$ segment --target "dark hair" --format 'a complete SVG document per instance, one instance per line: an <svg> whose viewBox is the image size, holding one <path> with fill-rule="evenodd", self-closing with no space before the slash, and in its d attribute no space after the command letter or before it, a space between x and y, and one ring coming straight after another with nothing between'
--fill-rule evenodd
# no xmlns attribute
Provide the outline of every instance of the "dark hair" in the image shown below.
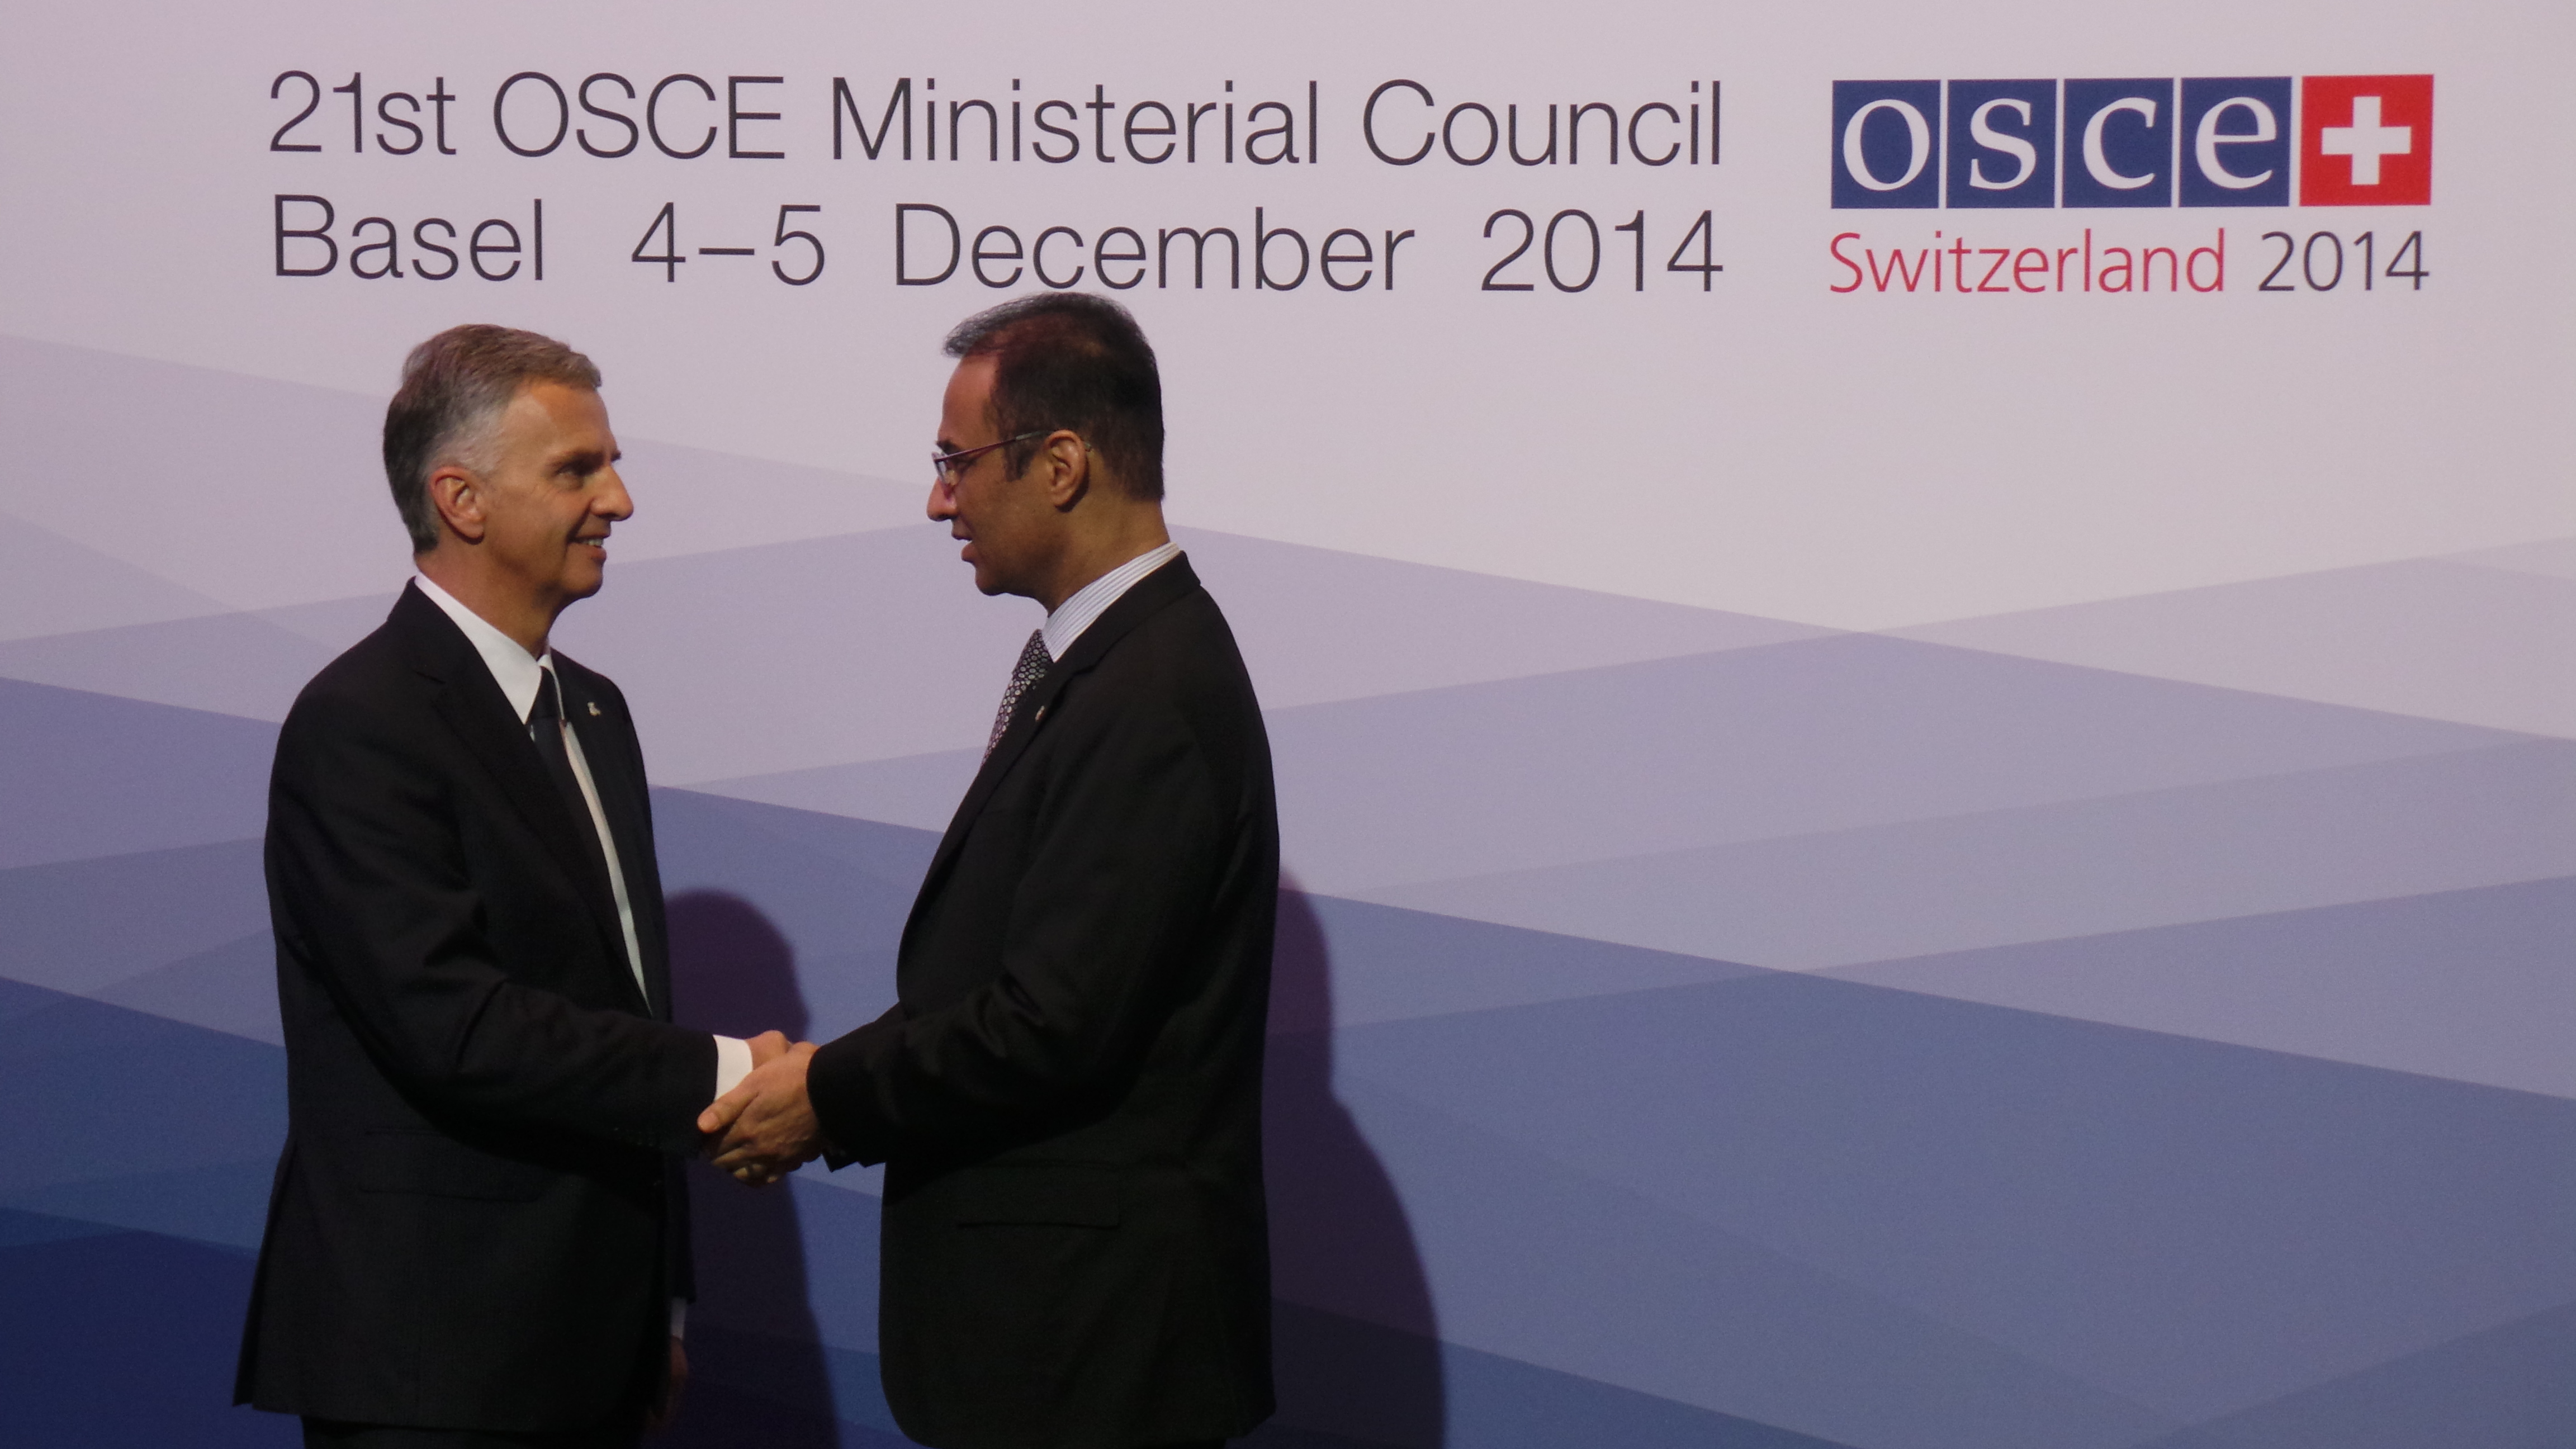
<svg viewBox="0 0 2576 1449"><path fill-rule="evenodd" d="M961 361L989 356L997 360L989 405L993 423L1005 438L1033 431L1070 430L1080 435L1128 496L1151 502L1163 498L1163 428L1158 370L1152 348L1127 310L1109 298L1065 291L1024 296L979 313L960 324L945 338L944 353ZM1025 469L1039 442L1033 438L1004 449L1014 475Z"/></svg>
<svg viewBox="0 0 2576 1449"><path fill-rule="evenodd" d="M534 333L487 324L469 324L447 329L411 350L403 366L402 381L387 410L381 445L388 482L416 553L427 553L440 541L439 517L425 487L431 472L454 460L483 471L493 466L487 452L492 425L527 383L546 381L595 390L602 378L589 359L562 343Z"/></svg>

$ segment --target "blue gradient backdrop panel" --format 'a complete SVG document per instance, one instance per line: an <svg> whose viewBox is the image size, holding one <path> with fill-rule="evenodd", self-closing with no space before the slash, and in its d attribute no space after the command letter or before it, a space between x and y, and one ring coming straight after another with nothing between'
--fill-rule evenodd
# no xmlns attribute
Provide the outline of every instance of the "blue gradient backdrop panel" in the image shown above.
<svg viewBox="0 0 2576 1449"><path fill-rule="evenodd" d="M1297 888L1283 902L1269 1097L1282 1416L1257 1439L1275 1445L2278 1446L2417 1443L2425 1425L2477 1424L2482 1445L2561 1443L2576 1421L2558 1375L2576 1295L2576 1087L2546 1049L2566 1011L2576 878L2563 855L2572 774L2564 745L2503 731L1890 640L1828 638L1275 711L1293 856L1358 895ZM10 1286L0 1381L18 1443L284 1443L291 1427L221 1404L284 1109L257 864L255 779L273 731L257 720L27 682L1 682L22 799L59 804L11 817L0 964L0 1266ZM891 999L893 945L958 765L936 754L871 767L924 780L889 821L754 798L772 783L656 791L683 1016L721 1030L846 1031ZM875 1178L810 1170L769 1195L701 1175L698 1391L675 1442L899 1443L874 1375ZM1479 812L1448 803L1473 779L1534 790ZM2524 835L2438 826L2446 802L2504 825L2528 811ZM1568 728L1613 748L1578 769L1552 757ZM1683 798L1619 804L1659 778ZM1422 570L1422 596L1473 583ZM868 592L847 575L790 588Z"/></svg>

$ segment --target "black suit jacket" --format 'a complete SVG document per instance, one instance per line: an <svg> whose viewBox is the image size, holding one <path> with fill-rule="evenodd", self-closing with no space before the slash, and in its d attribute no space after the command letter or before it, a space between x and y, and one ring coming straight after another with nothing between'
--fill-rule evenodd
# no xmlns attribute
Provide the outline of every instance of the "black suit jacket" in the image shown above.
<svg viewBox="0 0 2576 1449"><path fill-rule="evenodd" d="M266 864L288 1066L289 1116L237 1372L237 1401L336 1420L503 1431L588 1428L643 1404L664 1369L669 1297L690 1295L685 1200L674 1153L691 1152L716 1073L713 1038L670 1025L666 938L642 759L623 698L609 680L556 655L565 701L618 848L644 959L646 995L629 970L609 881L522 725L471 643L431 600L408 586L383 626L326 667L302 692L281 729L271 783Z"/></svg>
<svg viewBox="0 0 2576 1449"><path fill-rule="evenodd" d="M1103 1449L1240 1435L1271 1413L1267 1228L1261 1172L1261 1066L1277 889L1277 822L1268 745L1254 693L1222 614L1182 559L1137 582L1024 695L939 846L901 940L898 1006L815 1054L808 1089L835 1161L887 1161L879 1334L888 1400L907 1435L943 1449Z"/></svg>

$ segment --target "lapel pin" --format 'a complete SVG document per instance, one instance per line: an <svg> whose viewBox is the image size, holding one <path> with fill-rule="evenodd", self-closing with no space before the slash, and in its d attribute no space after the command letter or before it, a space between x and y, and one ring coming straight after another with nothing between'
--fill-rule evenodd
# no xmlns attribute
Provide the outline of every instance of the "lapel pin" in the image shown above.
<svg viewBox="0 0 2576 1449"><path fill-rule="evenodd" d="M1033 724L1042 722L1045 714L1047 711L1047 706L1041 705L1034 713L1032 721Z"/></svg>
<svg viewBox="0 0 2576 1449"><path fill-rule="evenodd" d="M593 717L601 717L601 711L596 702L588 702L588 712Z"/></svg>

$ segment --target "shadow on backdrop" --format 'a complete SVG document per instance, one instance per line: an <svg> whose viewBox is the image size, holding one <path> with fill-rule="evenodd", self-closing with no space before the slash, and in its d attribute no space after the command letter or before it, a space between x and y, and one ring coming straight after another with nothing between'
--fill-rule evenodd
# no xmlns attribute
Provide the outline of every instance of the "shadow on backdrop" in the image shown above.
<svg viewBox="0 0 2576 1449"><path fill-rule="evenodd" d="M1410 1449L1438 1449L1445 1441L1447 1409L1437 1323L1415 1238L1389 1175L1332 1088L1332 962L1321 923L1294 881L1282 878L1266 1061L1265 1164L1271 1227L1278 1416L1245 1443L1275 1449L1355 1443Z"/></svg>
<svg viewBox="0 0 2576 1449"><path fill-rule="evenodd" d="M821 1449L841 1442L830 1384L812 1308L795 1200L786 1188L746 1189L701 1160L689 1165L697 1298L686 1331L692 1378L678 1418L654 1443L676 1449L757 1443L775 1449ZM773 1027L800 1041L808 1031L808 1012L795 978L793 947L749 901L721 892L689 892L671 899L668 908L675 1019L692 1028L746 1038Z"/></svg>

